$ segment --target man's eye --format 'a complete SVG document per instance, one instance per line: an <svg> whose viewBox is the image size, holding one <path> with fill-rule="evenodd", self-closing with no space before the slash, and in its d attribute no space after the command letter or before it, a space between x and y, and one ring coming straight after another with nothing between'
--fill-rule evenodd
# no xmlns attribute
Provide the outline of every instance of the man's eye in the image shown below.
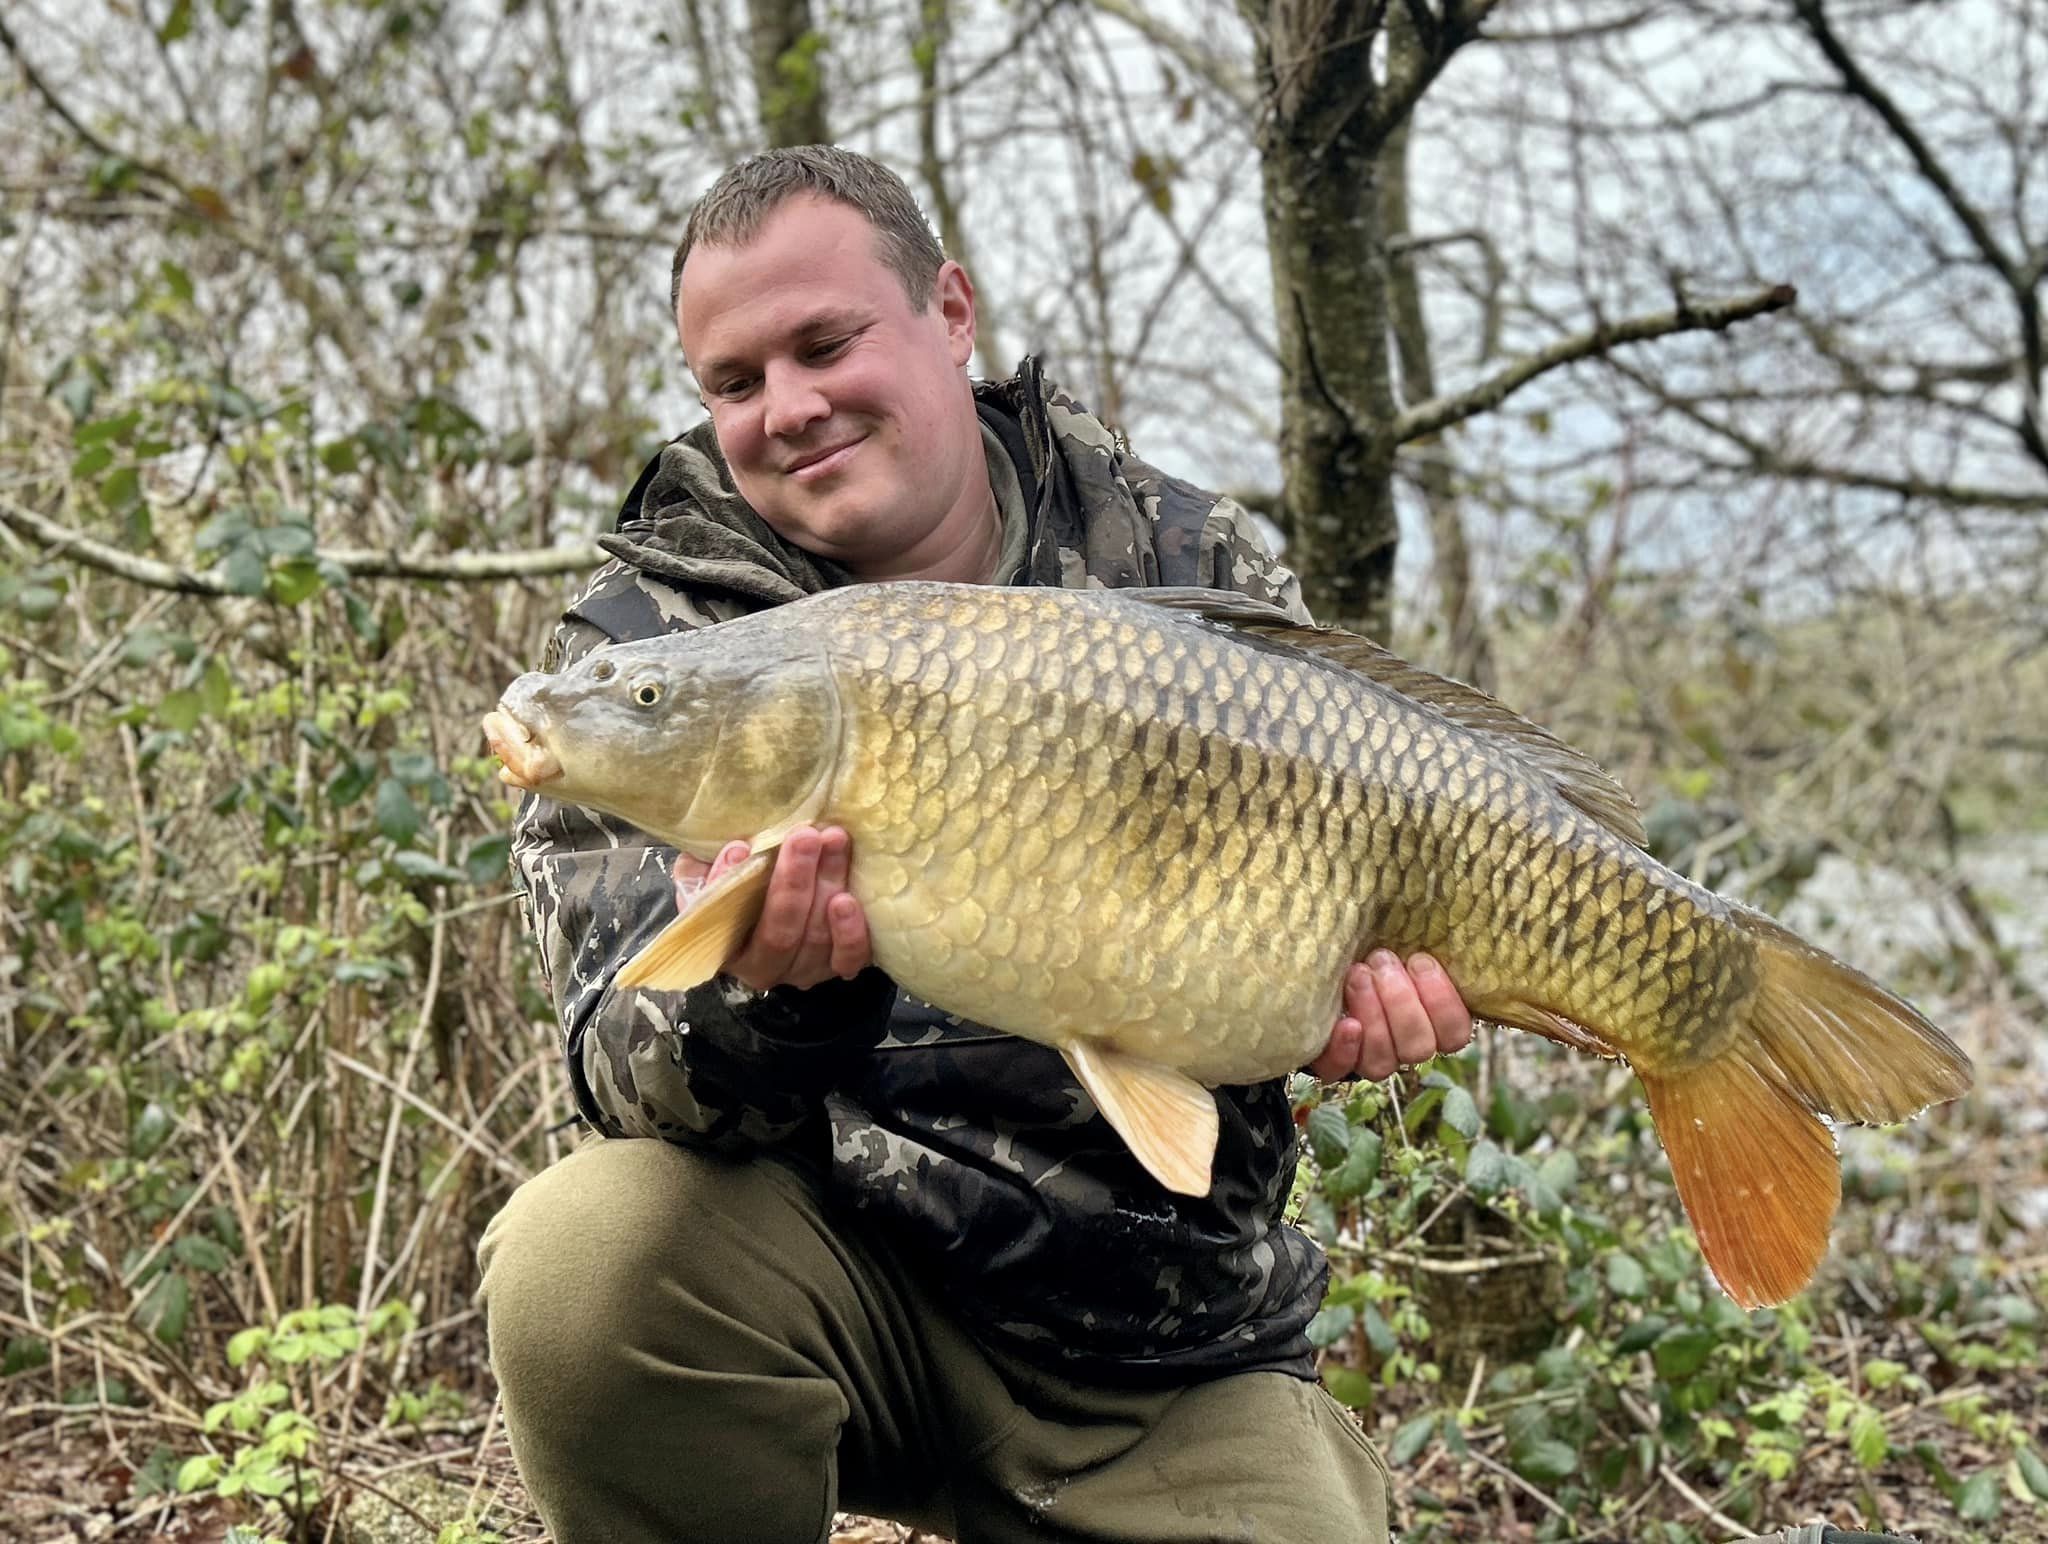
<svg viewBox="0 0 2048 1544"><path fill-rule="evenodd" d="M754 383L752 378L733 378L721 382L714 387L714 394L723 400L739 400L751 391Z"/></svg>
<svg viewBox="0 0 2048 1544"><path fill-rule="evenodd" d="M808 351L808 357L814 361L831 359L841 353L850 341L846 336L814 343Z"/></svg>

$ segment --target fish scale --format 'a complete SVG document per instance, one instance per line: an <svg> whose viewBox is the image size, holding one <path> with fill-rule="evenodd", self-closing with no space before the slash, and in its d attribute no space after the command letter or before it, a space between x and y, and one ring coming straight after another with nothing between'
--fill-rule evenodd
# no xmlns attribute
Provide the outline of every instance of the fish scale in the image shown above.
<svg viewBox="0 0 2048 1544"><path fill-rule="evenodd" d="M1763 917L1694 884L1650 857L1629 796L1588 760L1483 694L1426 673L1365 641L1217 592L1085 592L911 583L851 586L695 633L600 650L559 676L522 676L485 723L511 782L607 810L703 857L737 836L753 848L618 975L620 986L684 990L712 976L755 926L781 839L803 822L844 826L875 961L912 993L947 1010L1059 1048L1103 1115L1167 1189L1206 1191L1218 1124L1210 1087L1277 1077L1314 1059L1332 1034L1347 966L1373 948L1435 955L1474 1014L1633 1065L1709 1264L1739 1303L1781 1302L1813 1275L1840 1192L1832 1135L1819 1117L1890 1122L1969 1087L1968 1058L1905 1002Z"/></svg>

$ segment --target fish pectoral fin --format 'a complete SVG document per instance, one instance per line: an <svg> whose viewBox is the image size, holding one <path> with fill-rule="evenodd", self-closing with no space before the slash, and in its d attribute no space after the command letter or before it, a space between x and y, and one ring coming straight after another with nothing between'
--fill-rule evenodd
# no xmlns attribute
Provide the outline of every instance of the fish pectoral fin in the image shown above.
<svg viewBox="0 0 2048 1544"><path fill-rule="evenodd" d="M1594 1032L1554 1011L1523 999L1493 995L1467 1000L1468 1011L1474 1018L1537 1034L1578 1051L1608 1059L1620 1058L1622 1053Z"/></svg>
<svg viewBox="0 0 2048 1544"><path fill-rule="evenodd" d="M762 910L776 855L773 849L755 853L708 885L683 912L630 960L615 979L618 987L678 991L691 989L713 978L756 926Z"/></svg>
<svg viewBox="0 0 2048 1544"><path fill-rule="evenodd" d="M1211 1187L1213 1161L1218 1139L1218 1114L1213 1093L1195 1080L1161 1063L1083 1042L1068 1042L1059 1049L1105 1118L1147 1170L1168 1190L1190 1196L1206 1195Z"/></svg>

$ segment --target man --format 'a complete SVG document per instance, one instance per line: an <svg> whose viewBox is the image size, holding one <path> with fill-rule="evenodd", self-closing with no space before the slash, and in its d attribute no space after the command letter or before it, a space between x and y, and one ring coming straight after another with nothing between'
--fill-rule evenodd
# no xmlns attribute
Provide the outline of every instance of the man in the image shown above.
<svg viewBox="0 0 2048 1544"><path fill-rule="evenodd" d="M1384 1540L1387 1476L1360 1431L1317 1384L1304 1328L1320 1302L1327 1267L1312 1242L1279 1221L1295 1168L1295 1128L1281 1083L1217 1091L1223 1122L1211 1194L1177 1198L1146 1176L1053 1052L913 1002L872 966L845 832L798 830L781 846L761 921L715 982L682 997L612 991L612 978L704 876L614 822L529 797L515 843L582 1113L608 1139L589 1146L520 1188L481 1247L491 1346L515 1453L540 1510L560 1540L816 1541L840 1503L930 1525L966 1540ZM758 156L722 176L694 211L673 266L678 335L711 417L656 458L627 499L608 565L569 611L550 651L551 668L605 642L706 625L835 584L920 579L1077 586L1211 584L1301 610L1297 583L1260 545L1243 510L1149 468L1026 363L1010 382L972 386L973 292L894 175L850 152L813 147ZM1383 1076L1469 1039L1470 1017L1435 963L1379 956L1353 970L1318 1076Z"/></svg>

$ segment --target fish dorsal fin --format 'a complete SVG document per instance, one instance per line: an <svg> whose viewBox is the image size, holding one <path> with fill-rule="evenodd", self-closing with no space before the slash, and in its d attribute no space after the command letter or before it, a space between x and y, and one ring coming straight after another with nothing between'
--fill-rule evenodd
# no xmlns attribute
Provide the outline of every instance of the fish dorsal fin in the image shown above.
<svg viewBox="0 0 2048 1544"><path fill-rule="evenodd" d="M776 854L772 848L754 853L704 888L690 905L624 966L614 982L618 988L687 991L714 977L755 927L762 910Z"/></svg>
<svg viewBox="0 0 2048 1544"><path fill-rule="evenodd" d="M1161 1063L1077 1040L1060 1045L1062 1054L1107 1121L1156 1180L1168 1190L1190 1196L1206 1195L1211 1187L1213 1161L1220 1123L1213 1094L1194 1079Z"/></svg>
<svg viewBox="0 0 2048 1544"><path fill-rule="evenodd" d="M1367 638L1339 629L1303 624L1279 607L1227 592L1190 588L1159 588L1119 592L1154 605L1189 612L1230 627L1253 641L1265 641L1305 652L1360 675L1429 708L1462 727L1510 745L1525 763L1552 782L1563 799L1639 847L1647 843L1641 813L1627 790L1589 758L1481 690L1417 667Z"/></svg>

